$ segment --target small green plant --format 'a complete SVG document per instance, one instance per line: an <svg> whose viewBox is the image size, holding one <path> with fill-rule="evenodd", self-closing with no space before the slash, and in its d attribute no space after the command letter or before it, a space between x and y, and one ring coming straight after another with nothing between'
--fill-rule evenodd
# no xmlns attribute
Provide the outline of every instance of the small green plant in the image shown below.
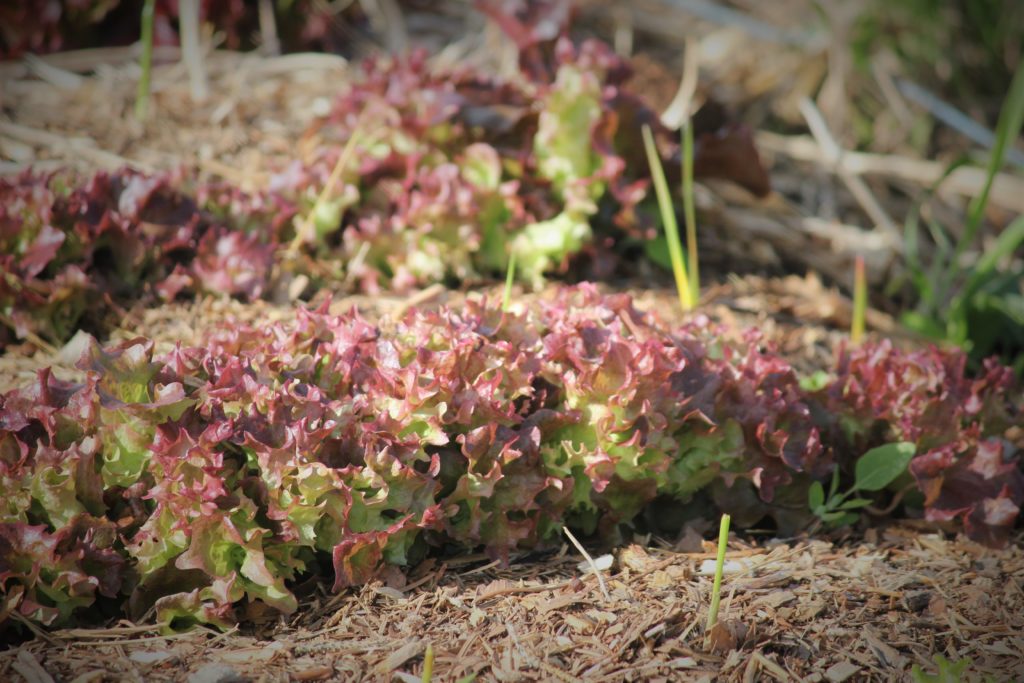
<svg viewBox="0 0 1024 683"><path fill-rule="evenodd" d="M851 341L855 344L861 344L866 327L867 287L864 259L862 255L857 255L855 262L855 271L853 297L853 307L851 329Z"/></svg>
<svg viewBox="0 0 1024 683"><path fill-rule="evenodd" d="M140 40L142 49L141 62L141 74L138 84L134 112L136 119L142 121L147 117L152 63L153 39L153 29L155 6L155 0L146 0L141 13L141 36Z"/></svg>
<svg viewBox="0 0 1024 683"><path fill-rule="evenodd" d="M717 622L720 603L721 584L731 518L729 514L723 514L721 518L714 577L710 604L705 632L709 633Z"/></svg>
<svg viewBox="0 0 1024 683"><path fill-rule="evenodd" d="M682 163L682 192L684 208L684 220L686 229L689 283L689 291L691 298L691 305L696 306L699 302L699 268L696 231L696 221L694 187L694 145L692 120L688 120L683 128L682 139L683 148Z"/></svg>
<svg viewBox="0 0 1024 683"><path fill-rule="evenodd" d="M434 651L431 643L428 643L424 655L424 665L421 679L422 683L431 683L433 673L434 661Z"/></svg>
<svg viewBox="0 0 1024 683"><path fill-rule="evenodd" d="M923 264L918 246L918 216L916 212L908 219L905 230L907 262L910 280L918 294L917 309L905 313L902 320L909 328L934 339L944 339L967 350L974 364L993 354L1002 354L1004 361L1013 366L1019 376L1024 373L1024 268L1014 258L1024 244L1024 217L1020 217L1005 228L984 253L970 263L964 259L966 250L973 244L983 221L991 186L1008 150L1024 124L1024 60L1016 72L1000 115L996 131L996 143L992 150L983 187L969 205L966 225L960 237L952 241L941 226L932 221L926 222L937 248L931 264Z"/></svg>
<svg viewBox="0 0 1024 683"><path fill-rule="evenodd" d="M675 212L665 175L650 127L645 125L642 130L645 148L667 242L675 281L681 307L687 312L695 306L695 294L692 290L683 256Z"/></svg>
<svg viewBox="0 0 1024 683"><path fill-rule="evenodd" d="M959 683L965 680L973 680L968 674L968 670L973 663L971 659L966 657L952 663L939 653L932 657L938 672L934 674L926 674L918 664L913 665L911 671L911 678L914 683ZM989 676L982 679L987 683L995 680Z"/></svg>
<svg viewBox="0 0 1024 683"><path fill-rule="evenodd" d="M511 302L512 289L515 277L516 263L516 255L514 251L509 257L505 283L504 288L503 295L502 312L508 312Z"/></svg>
<svg viewBox="0 0 1024 683"><path fill-rule="evenodd" d="M835 526L840 526L853 523L859 518L856 511L870 504L872 499L861 497L849 497L858 492L871 492L880 491L890 484L905 471L916 451L915 444L908 442L897 442L883 445L868 451L855 463L855 484L848 490L839 494L839 469L834 469L827 497L822 482L813 482L808 491L808 504L810 509L821 522Z"/></svg>

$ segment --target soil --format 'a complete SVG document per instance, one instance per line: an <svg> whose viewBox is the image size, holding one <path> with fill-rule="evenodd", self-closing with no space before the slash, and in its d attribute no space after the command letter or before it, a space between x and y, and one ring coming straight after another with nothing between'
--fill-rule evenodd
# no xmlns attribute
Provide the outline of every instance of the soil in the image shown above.
<svg viewBox="0 0 1024 683"><path fill-rule="evenodd" d="M226 681L424 680L428 647L433 653L433 680L587 680L826 681L909 680L913 664L934 671L933 655L969 660L971 677L1024 681L1024 537L996 552L933 525L907 522L845 535L776 539L754 533L730 538L719 627L704 633L711 585L707 562L714 558L713 529L689 530L679 538L638 537L615 548L594 548L596 571L572 544L513 558L508 568L480 557L435 558L357 590L332 594L328 583L313 581L302 587L300 611L287 618L252 608L235 630L163 634L151 623L112 622L105 628L41 631L31 640L0 652L0 681ZM161 56L154 77L156 115L142 125L131 116L138 67L132 47L47 57L48 70L22 62L0 64L5 116L0 119L1 172L70 166L91 170L132 166L146 171L179 168L253 189L263 186L271 173L317 145L313 124L353 68L339 57L307 54L271 57L214 50L207 58L213 96L194 104L174 50ZM700 310L736 334L751 326L804 374L827 366L847 336L852 308L845 292L853 252L880 245L868 271L875 285L894 275L891 243L847 224L868 225L849 190L825 169L778 154L766 154L778 194L758 201L735 188L709 182L699 196L713 236L703 248L712 252ZM273 322L294 315L295 302L273 303L208 299L128 310L110 340L147 336L161 349L201 343L209 331L229 324ZM434 286L408 297L334 295L330 306L339 311L355 306L369 319L395 318L411 306L457 306L468 296L501 297L500 282L465 291ZM74 377L81 338L59 349L26 342L0 356L0 388L24 385L43 367L54 366L59 377ZM602 285L605 290L631 292L638 306L672 321L677 301L666 277L640 274L628 282ZM826 58L806 55L785 93L753 107L754 117L785 116ZM712 64L719 90L747 104L761 63ZM634 63L651 89L674 88L664 41ZM915 344L886 311L869 311L871 333ZM615 25L617 15L603 3L588 3L592 31ZM826 204L838 230L824 234L814 226ZM885 205L902 212L899 195L873 182ZM780 47L763 62L790 65L792 51ZM656 92L655 100L667 104L672 92ZM516 292L524 302L546 293Z"/></svg>

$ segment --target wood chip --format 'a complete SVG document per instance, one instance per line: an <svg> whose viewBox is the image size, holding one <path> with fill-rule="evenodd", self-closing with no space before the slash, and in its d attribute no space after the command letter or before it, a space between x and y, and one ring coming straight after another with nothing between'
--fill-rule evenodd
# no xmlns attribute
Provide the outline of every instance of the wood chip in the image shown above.
<svg viewBox="0 0 1024 683"><path fill-rule="evenodd" d="M838 662L827 669L824 674L826 679L831 683L842 683L858 673L862 668L849 662Z"/></svg>
<svg viewBox="0 0 1024 683"><path fill-rule="evenodd" d="M16 659L12 666L25 680L26 683L54 683L54 679L50 675L41 665L32 653L23 649L18 651Z"/></svg>

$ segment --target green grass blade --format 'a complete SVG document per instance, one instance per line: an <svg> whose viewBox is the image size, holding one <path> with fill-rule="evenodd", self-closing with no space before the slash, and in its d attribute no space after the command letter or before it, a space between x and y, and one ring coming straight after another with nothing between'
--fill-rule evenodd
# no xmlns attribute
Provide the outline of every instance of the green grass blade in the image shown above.
<svg viewBox="0 0 1024 683"><path fill-rule="evenodd" d="M851 340L853 344L860 344L864 336L867 302L867 288L864 259L862 255L858 255L855 260L855 270L853 300L853 307L851 331Z"/></svg>
<svg viewBox="0 0 1024 683"><path fill-rule="evenodd" d="M692 309L692 300L686 266L684 261L674 209L666 180L650 127L644 124L642 131L645 148L658 202L660 215L664 226L680 303L685 312Z"/></svg>
<svg viewBox="0 0 1024 683"><path fill-rule="evenodd" d="M972 270L972 275L969 281L968 289L972 289L972 285L977 281L983 279L990 271L994 270L999 260L1015 253L1024 240L1024 215L1006 227L996 240L992 247L987 250Z"/></svg>
<svg viewBox="0 0 1024 683"><path fill-rule="evenodd" d="M695 307L699 304L699 267L697 245L695 208L694 185L694 145L692 120L687 122L683 129L682 179L683 185L682 189L687 248L690 303Z"/></svg>
<svg viewBox="0 0 1024 683"><path fill-rule="evenodd" d="M982 222L990 191L996 174L1002 166L1007 151L1019 134L1024 124L1024 59L1022 59L1017 68L1006 99L1001 110L995 133L996 139L990 158L985 180L981 193L972 200L968 209L967 224L962 238L957 245L954 257L954 262L973 241Z"/></svg>
<svg viewBox="0 0 1024 683"><path fill-rule="evenodd" d="M422 683L431 683L432 679L435 657L432 643L428 643L424 655L424 664L421 679Z"/></svg>
<svg viewBox="0 0 1024 683"><path fill-rule="evenodd" d="M510 306L511 302L512 287L514 282L516 266L516 255L514 251L509 258L503 295L502 311L507 312Z"/></svg>
<svg viewBox="0 0 1024 683"><path fill-rule="evenodd" d="M723 514L721 519L716 562L711 600L705 632L709 633L712 627L717 623L720 601L721 584L731 518L729 514Z"/></svg>

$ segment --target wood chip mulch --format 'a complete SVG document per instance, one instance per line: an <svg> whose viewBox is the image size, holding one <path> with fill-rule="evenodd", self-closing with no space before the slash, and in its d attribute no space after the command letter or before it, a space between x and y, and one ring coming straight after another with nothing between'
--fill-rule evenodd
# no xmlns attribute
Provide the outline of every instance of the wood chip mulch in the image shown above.
<svg viewBox="0 0 1024 683"><path fill-rule="evenodd" d="M57 631L0 654L0 680L101 682L116 681L258 682L380 680L421 681L428 645L434 653L432 681L452 681L475 675L479 681L580 680L605 681L907 681L913 664L934 672L933 655L941 654L951 661L969 658L968 680L1024 680L1024 553L1019 540L1002 552L906 526L893 526L851 543L806 540L730 543L719 624L708 639L704 626L712 580L713 544L692 537L676 543L696 552L630 545L613 551L612 566L601 571L610 597L604 598L592 570L569 545L551 555L514 558L508 569L482 558L430 559L406 575L397 571L364 588L330 596L325 584L315 584L301 609L287 621L253 610L242 630L160 635L155 627L122 625L107 629Z"/></svg>

